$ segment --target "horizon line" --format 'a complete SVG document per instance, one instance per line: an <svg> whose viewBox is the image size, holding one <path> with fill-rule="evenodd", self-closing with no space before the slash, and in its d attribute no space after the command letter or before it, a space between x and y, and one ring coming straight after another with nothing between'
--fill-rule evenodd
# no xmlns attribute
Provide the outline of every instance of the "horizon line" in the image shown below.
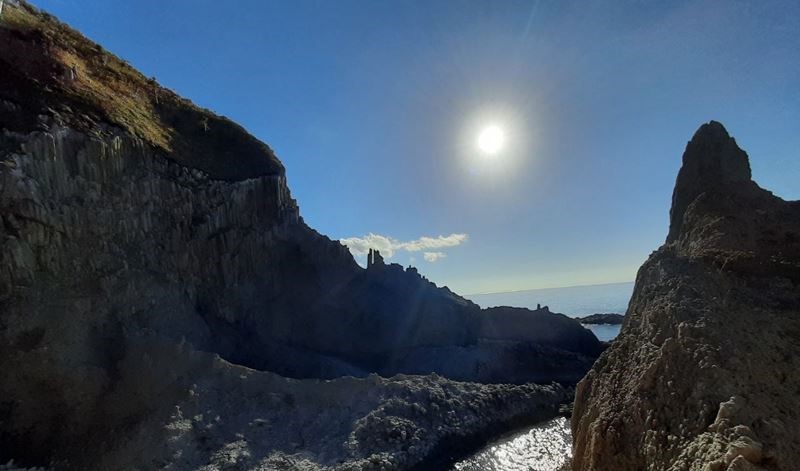
<svg viewBox="0 0 800 471"><path fill-rule="evenodd" d="M558 286L542 288L531 288L503 291L498 291L464 294L461 296L475 296L497 294L504 294L543 290L552 289L560 289L581 287L600 286L635 282L635 280L628 280L630 281L607 282L603 283L583 284L562 286Z"/></svg>

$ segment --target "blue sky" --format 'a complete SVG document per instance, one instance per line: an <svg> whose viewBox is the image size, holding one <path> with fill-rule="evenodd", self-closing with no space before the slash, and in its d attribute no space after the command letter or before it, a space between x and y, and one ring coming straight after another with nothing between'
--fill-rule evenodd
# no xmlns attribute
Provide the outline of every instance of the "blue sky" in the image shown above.
<svg viewBox="0 0 800 471"><path fill-rule="evenodd" d="M722 122L751 157L754 177L762 186L789 200L800 196L800 3L787 1L471 1L462 0L378 1L281 1L139 0L132 2L37 0L35 4L60 17L161 83L205 107L236 120L273 148L286 166L290 185L308 224L335 239L349 239L355 249L366 240L393 248L392 262L415 265L432 280L464 294L633 280L639 265L666 237L671 193L685 143L700 124L714 118ZM492 124L504 129L506 146L493 158L482 154L475 143L481 129Z"/></svg>

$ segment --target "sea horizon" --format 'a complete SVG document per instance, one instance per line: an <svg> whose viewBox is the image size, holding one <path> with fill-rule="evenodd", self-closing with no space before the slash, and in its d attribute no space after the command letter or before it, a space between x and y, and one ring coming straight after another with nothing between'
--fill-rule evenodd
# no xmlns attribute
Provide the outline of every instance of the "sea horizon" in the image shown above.
<svg viewBox="0 0 800 471"><path fill-rule="evenodd" d="M629 282L608 283L592 285L579 285L556 288L546 288L463 296L484 308L506 306L536 309L538 305L547 306L551 312L563 314L569 317L584 317L591 314L606 313L625 314L633 289L634 281ZM584 327L592 331L599 340L606 341L614 340L620 331L620 325L594 325L584 324Z"/></svg>
<svg viewBox="0 0 800 471"><path fill-rule="evenodd" d="M546 306L553 312L564 314L570 317L581 317L598 313L611 313L624 314L632 293L634 281L588 285L577 285L554 288L545 288L467 295L463 296L484 308L503 306L520 307L534 309L539 305Z"/></svg>
<svg viewBox="0 0 800 471"><path fill-rule="evenodd" d="M517 293L521 292L551 290L560 289L578 288L600 286L617 285L629 283L635 283L634 279L629 281L609 282L598 283L582 284L546 287L542 287L518 289L499 291L494 291L464 294L463 297L479 296L501 294Z"/></svg>

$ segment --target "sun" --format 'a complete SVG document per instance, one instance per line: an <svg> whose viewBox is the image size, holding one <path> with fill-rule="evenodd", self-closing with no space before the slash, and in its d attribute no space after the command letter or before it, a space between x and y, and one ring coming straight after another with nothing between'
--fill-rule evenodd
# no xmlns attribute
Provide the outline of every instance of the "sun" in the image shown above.
<svg viewBox="0 0 800 471"><path fill-rule="evenodd" d="M478 137L477 143L480 150L485 153L491 155L497 154L503 148L505 141L505 135L502 129L496 125L492 125L485 128L481 131Z"/></svg>

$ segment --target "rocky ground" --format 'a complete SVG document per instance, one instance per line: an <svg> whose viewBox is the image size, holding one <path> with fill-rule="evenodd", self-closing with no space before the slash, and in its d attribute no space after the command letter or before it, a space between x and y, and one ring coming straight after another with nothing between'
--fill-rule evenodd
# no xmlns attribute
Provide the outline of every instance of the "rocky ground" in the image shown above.
<svg viewBox="0 0 800 471"><path fill-rule="evenodd" d="M455 382L435 375L355 378L350 377L331 380L295 380L234 365L212 355L149 338L138 341L119 363L120 384L97 405L105 418L79 436L66 431L46 464L55 469L290 470L399 470L425 466L426 461L441 463L446 454L458 457L472 438L501 433L512 426L540 421L558 415L558 404L568 400L568 394L561 386L511 385L485 385ZM27 449L0 449L6 455L17 452L20 463L35 464L37 457L26 455ZM138 421L133 411L147 414Z"/></svg>
<svg viewBox="0 0 800 471"><path fill-rule="evenodd" d="M0 465L0 471L44 471L46 468L36 468L38 467L30 468L23 468L16 466L13 459L4 464L5 465Z"/></svg>
<svg viewBox="0 0 800 471"><path fill-rule="evenodd" d="M800 462L800 375L796 374L800 366L800 202L787 202L758 187L751 179L748 157L719 122L703 124L686 147L673 198L670 232L666 242L640 269L622 332L577 387L572 423L574 438L573 470L681 470L714 471L795 470Z"/></svg>

